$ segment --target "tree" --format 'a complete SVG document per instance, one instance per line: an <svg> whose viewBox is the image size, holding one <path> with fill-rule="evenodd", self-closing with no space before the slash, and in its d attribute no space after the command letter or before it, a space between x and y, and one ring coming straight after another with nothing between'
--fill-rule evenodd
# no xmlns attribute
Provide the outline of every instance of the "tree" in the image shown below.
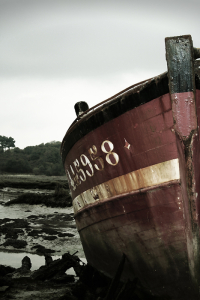
<svg viewBox="0 0 200 300"><path fill-rule="evenodd" d="M4 136L0 136L0 146L3 153L4 149L5 147L6 149L6 139L8 139Z"/></svg>
<svg viewBox="0 0 200 300"><path fill-rule="evenodd" d="M15 142L13 138L9 137L0 136L0 171L11 173L32 173L36 175L44 175L55 176L64 175L64 170L61 159L60 154L60 148L61 142L53 142L39 145L35 146L29 146L24 149L19 149L18 147L14 147L14 149L8 150L13 147Z"/></svg>
<svg viewBox="0 0 200 300"><path fill-rule="evenodd" d="M8 147L10 151L10 148L15 147L15 141L12 137L8 137L10 138L7 138L7 149Z"/></svg>
<svg viewBox="0 0 200 300"><path fill-rule="evenodd" d="M5 151L3 150L7 148L10 149L11 147L15 147L15 141L12 137L0 136L0 146L3 153Z"/></svg>
<svg viewBox="0 0 200 300"><path fill-rule="evenodd" d="M27 161L21 158L19 159L10 158L12 159L7 160L4 170L7 172L16 173L31 173L32 171L32 170L28 162L29 161Z"/></svg>

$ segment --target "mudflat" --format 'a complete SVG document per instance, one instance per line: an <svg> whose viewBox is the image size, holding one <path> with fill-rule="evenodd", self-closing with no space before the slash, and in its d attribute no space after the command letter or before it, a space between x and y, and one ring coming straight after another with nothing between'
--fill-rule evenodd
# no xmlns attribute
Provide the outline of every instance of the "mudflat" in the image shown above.
<svg viewBox="0 0 200 300"><path fill-rule="evenodd" d="M84 257L84 254L73 216L73 209L71 204L67 181L65 176L51 176L19 175L14 175L0 174L0 251L6 251L13 253L14 259L16 251L25 253L29 256L29 253L36 254L44 257L48 255L60 257L67 252L72 254L77 252L79 257ZM19 273L16 269L12 275L2 275L0 270L0 275L3 286L0 283L0 299L33 299L57 299L62 295L67 293L68 288L68 284L47 282L45 284L32 279L31 274L35 271L31 271L25 274L21 274L19 268ZM62 209L59 205L64 203L66 203ZM0 265L4 265L4 261L0 260ZM6 265L12 267L8 261ZM51 202L49 206L44 203ZM7 285L7 289L2 287Z"/></svg>
<svg viewBox="0 0 200 300"><path fill-rule="evenodd" d="M54 176L36 175L16 174L12 175L8 174L0 174L0 188L7 187L20 188L33 189L37 188L38 189L45 189L54 190L56 185L59 183L68 187L68 184L66 176Z"/></svg>

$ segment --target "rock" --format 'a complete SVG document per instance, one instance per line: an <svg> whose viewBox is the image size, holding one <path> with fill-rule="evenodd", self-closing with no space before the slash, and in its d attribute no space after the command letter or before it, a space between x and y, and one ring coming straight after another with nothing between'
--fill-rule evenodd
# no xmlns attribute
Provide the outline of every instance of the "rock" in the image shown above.
<svg viewBox="0 0 200 300"><path fill-rule="evenodd" d="M59 232L58 237L66 237L66 233L60 233Z"/></svg>
<svg viewBox="0 0 200 300"><path fill-rule="evenodd" d="M71 228L76 228L76 224L72 224L70 225L69 223L68 227Z"/></svg>
<svg viewBox="0 0 200 300"><path fill-rule="evenodd" d="M74 275L71 275L65 274L61 276L52 277L54 278L50 280L53 281L55 283L60 284L64 284L72 282L76 281L75 280Z"/></svg>
<svg viewBox="0 0 200 300"><path fill-rule="evenodd" d="M61 237L72 237L76 235L69 233L68 233L59 233L58 236Z"/></svg>
<svg viewBox="0 0 200 300"><path fill-rule="evenodd" d="M40 217L35 215L31 215L26 218L31 219L38 219Z"/></svg>
<svg viewBox="0 0 200 300"><path fill-rule="evenodd" d="M47 206L54 207L69 207L72 205L72 201L71 197L67 191L68 190L63 190L62 194L61 192L47 195L46 194L30 193L25 193L20 195L15 199L8 201L3 205L8 206L15 204L19 204L24 203L32 205L35 204L43 204Z"/></svg>
<svg viewBox="0 0 200 300"><path fill-rule="evenodd" d="M12 267L8 266L0 265L0 277L2 277L6 275L15 271L16 269Z"/></svg>
<svg viewBox="0 0 200 300"><path fill-rule="evenodd" d="M6 225L5 225L8 229L8 227L13 228L23 228L21 229L28 228L29 226L29 224L27 220L23 219L7 219L10 221L6 222Z"/></svg>
<svg viewBox="0 0 200 300"><path fill-rule="evenodd" d="M48 249L41 245L36 245L31 248L32 250L35 249L37 253L44 254L50 253L54 253L56 251L49 249Z"/></svg>
<svg viewBox="0 0 200 300"><path fill-rule="evenodd" d="M27 242L22 240L8 239L2 244L2 245L6 247L7 246L11 246L18 249L25 248L27 246Z"/></svg>
<svg viewBox="0 0 200 300"><path fill-rule="evenodd" d="M51 235L57 235L59 232L51 228L43 228L43 233Z"/></svg>
<svg viewBox="0 0 200 300"><path fill-rule="evenodd" d="M21 266L22 271L24 271L25 272L30 270L32 266L32 264L30 258L27 256L25 256L22 260L22 268Z"/></svg>
<svg viewBox="0 0 200 300"><path fill-rule="evenodd" d="M24 233L22 229L11 228L7 228L5 227L3 228L2 229L2 233L5 233L6 231L5 239L10 239L8 238L12 239L16 239L18 238L18 234L22 234Z"/></svg>
<svg viewBox="0 0 200 300"><path fill-rule="evenodd" d="M45 265L48 266L53 262L53 260L51 256L49 255L45 255Z"/></svg>
<svg viewBox="0 0 200 300"><path fill-rule="evenodd" d="M0 288L0 292L4 292L10 287L8 286L1 286Z"/></svg>
<svg viewBox="0 0 200 300"><path fill-rule="evenodd" d="M11 221L9 218L3 218L5 219L0 219L0 225L4 224Z"/></svg>
<svg viewBox="0 0 200 300"><path fill-rule="evenodd" d="M9 277L5 276L1 277L0 275L0 287L5 286L11 286L12 284L12 279Z"/></svg>
<svg viewBox="0 0 200 300"><path fill-rule="evenodd" d="M49 241L57 239L57 236L47 236L41 235L41 237L45 240L49 240Z"/></svg>
<svg viewBox="0 0 200 300"><path fill-rule="evenodd" d="M42 234L43 231L41 230L36 230L34 229L28 232L28 236L38 237L40 235L38 234Z"/></svg>

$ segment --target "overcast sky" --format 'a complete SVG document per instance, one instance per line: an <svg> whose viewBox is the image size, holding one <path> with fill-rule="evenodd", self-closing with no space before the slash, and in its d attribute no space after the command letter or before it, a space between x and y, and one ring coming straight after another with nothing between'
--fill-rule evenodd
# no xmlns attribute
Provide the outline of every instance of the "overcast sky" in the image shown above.
<svg viewBox="0 0 200 300"><path fill-rule="evenodd" d="M161 73L167 70L165 55L165 37L180 35L191 34L195 48L200 46L199 22L200 0L194 0L187 1L181 0L165 1L159 0L133 1L124 0L118 1L90 0L0 0L0 99L1 103L0 116L0 135L11 136L16 140L16 146L22 149L27 146L50 142L54 140L61 141L66 131L75 118L74 104L79 101L87 101L90 107L135 83Z"/></svg>

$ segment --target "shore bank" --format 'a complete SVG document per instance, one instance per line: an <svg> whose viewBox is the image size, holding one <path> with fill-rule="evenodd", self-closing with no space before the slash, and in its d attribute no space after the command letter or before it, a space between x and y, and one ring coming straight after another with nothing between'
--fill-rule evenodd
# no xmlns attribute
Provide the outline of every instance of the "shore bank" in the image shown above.
<svg viewBox="0 0 200 300"><path fill-rule="evenodd" d="M62 255L67 251L74 253L78 250L80 257L84 257L84 254L73 216L73 210L69 203L64 208L58 207L63 205L63 201L67 201L70 196L67 187L66 177L62 176L58 177L52 176L39 176L31 175L27 176L21 175L0 175L0 182L5 184L0 190L1 203L0 234L0 250L19 250L23 252L42 254L47 253L51 253L55 255ZM40 188L44 186L49 187L55 186L55 191ZM48 207L44 204L49 200L53 207ZM26 189L21 186L29 186L29 194ZM40 198L46 201L33 201ZM30 190L30 186L35 188ZM16 187L19 182L19 188ZM15 188L11 188L14 184Z"/></svg>
<svg viewBox="0 0 200 300"><path fill-rule="evenodd" d="M30 189L43 189L54 190L56 186L59 182L60 185L66 186L64 187L69 188L66 176L55 176L35 175L30 174L32 175L17 174L13 175L9 174L0 174L0 187L1 189L6 187Z"/></svg>
<svg viewBox="0 0 200 300"><path fill-rule="evenodd" d="M126 300L130 299L135 300L148 298L140 298L134 293L136 282L120 283L120 279L118 267L116 265L116 271L117 277L112 281L88 265L84 266L80 259L85 258L79 235L76 228L72 206L67 205L63 208L54 206L59 206L59 196L62 203L64 197L69 197L68 185L66 183L66 177L59 177L12 175L0 175L1 184L0 191L0 298L2 299L31 300L35 299L52 300ZM36 270L31 271L30 268L24 272L23 267L23 260L30 261L30 253L46 259L46 263ZM27 255L22 260L22 267L14 269L11 262L4 264L2 259L5 255L6 251L13 254L13 259L18 251ZM36 203L34 199L38 199L37 195L40 195L39 199L52 199L57 205L46 206L44 201ZM74 268L75 276L67 273L70 268ZM28 262L29 268L32 262ZM120 268L122 273L123 268L122 265ZM77 267L79 270L77 274Z"/></svg>
<svg viewBox="0 0 200 300"><path fill-rule="evenodd" d="M21 299L25 300L27 299L32 300L39 299L46 300L44 299L53 300L89 300L104 299L100 297L106 295L110 282L110 280L82 261L75 254L71 255L69 253L65 253L61 258L55 260L54 261L50 255L45 255L45 264L38 269L31 271L32 263L30 257L26 256L22 259L20 268L7 267L0 264L0 299ZM70 269L73 269L74 274L70 274Z"/></svg>
<svg viewBox="0 0 200 300"><path fill-rule="evenodd" d="M57 256L61 257L65 252L74 253L78 251L78 256L84 258L84 254L73 216L73 210L71 206L71 200L64 208L58 207L69 198L69 193L67 181L65 176L58 177L54 176L14 175L0 174L0 181L0 265L6 265L11 269L13 260L17 259L16 251L21 253L34 254L41 258L47 255ZM17 293L20 299L30 299L35 293L35 299L45 299L45 296L39 293L45 291L37 284L36 291L32 286L32 292L29 296L24 290L30 283L23 279L23 284L19 284L19 288L15 287L13 296L6 291L2 291L0 297L8 295L9 299L18 299L14 294ZM52 207L46 207L45 201L52 202ZM58 290L66 290L65 286L60 286ZM9 258L12 252L12 260ZM15 285L12 280L11 286ZM37 288L41 291L36 293ZM58 288L55 288L54 294ZM59 298L50 298L54 300ZM5 252L9 252L7 256Z"/></svg>

